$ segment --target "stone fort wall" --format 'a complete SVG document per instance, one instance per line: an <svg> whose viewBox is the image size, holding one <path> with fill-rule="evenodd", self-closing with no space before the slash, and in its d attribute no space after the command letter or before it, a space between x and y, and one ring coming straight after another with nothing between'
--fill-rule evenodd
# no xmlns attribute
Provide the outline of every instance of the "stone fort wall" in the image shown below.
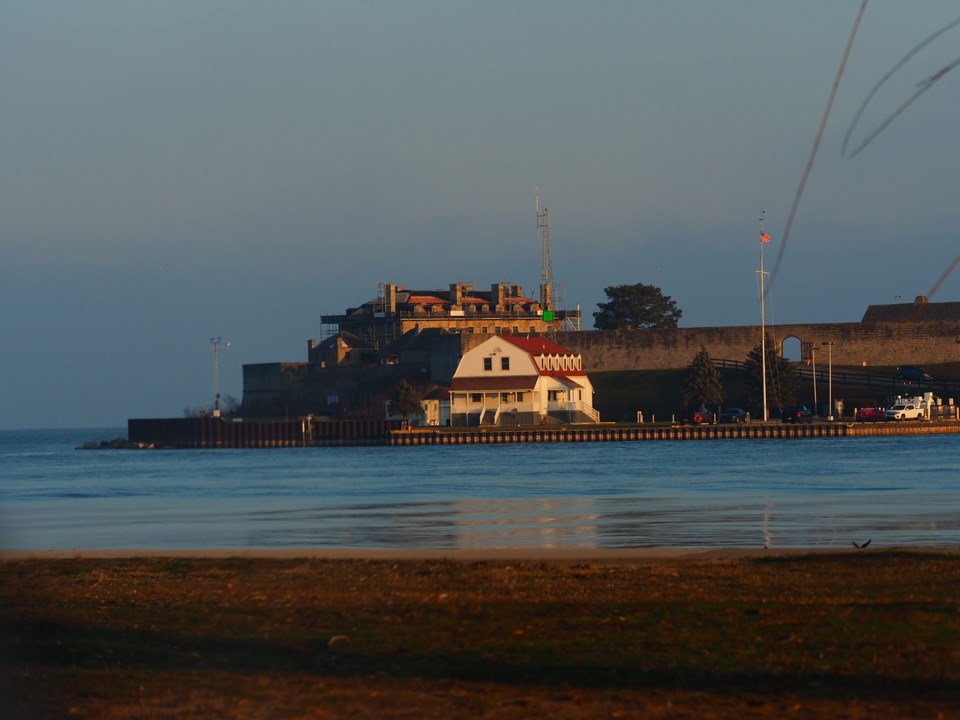
<svg viewBox="0 0 960 720"><path fill-rule="evenodd" d="M782 325L766 328L768 336L782 354L784 342L794 338L800 342L805 356L809 356L810 347L817 348L816 361L825 365L831 353L834 366L895 366L905 364L936 364L960 361L960 320L906 321ZM749 352L760 344L761 328L757 326L746 326L639 330L625 331L588 331L559 333L556 341L582 355L586 372L616 371L644 369L668 369L686 367L703 346L714 359L745 360Z"/></svg>

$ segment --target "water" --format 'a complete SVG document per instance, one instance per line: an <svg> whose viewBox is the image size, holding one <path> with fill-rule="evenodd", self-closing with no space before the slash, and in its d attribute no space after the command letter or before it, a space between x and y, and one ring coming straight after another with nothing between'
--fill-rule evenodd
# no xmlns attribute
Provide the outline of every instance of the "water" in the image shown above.
<svg viewBox="0 0 960 720"><path fill-rule="evenodd" d="M453 446L394 448L316 448L263 450L77 451L78 443L125 435L122 429L0 431L0 550L163 549L192 548L451 548L842 547L872 539L874 546L955 546L960 544L960 444L956 436Z"/></svg>

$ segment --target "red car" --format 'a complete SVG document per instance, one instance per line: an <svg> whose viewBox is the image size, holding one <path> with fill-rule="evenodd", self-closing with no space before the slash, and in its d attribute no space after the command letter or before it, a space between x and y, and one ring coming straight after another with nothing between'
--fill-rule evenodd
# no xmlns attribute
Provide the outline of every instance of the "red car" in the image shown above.
<svg viewBox="0 0 960 720"><path fill-rule="evenodd" d="M881 422L885 420L885 412L877 408L869 407L871 408L862 408L857 411L854 419L859 422Z"/></svg>

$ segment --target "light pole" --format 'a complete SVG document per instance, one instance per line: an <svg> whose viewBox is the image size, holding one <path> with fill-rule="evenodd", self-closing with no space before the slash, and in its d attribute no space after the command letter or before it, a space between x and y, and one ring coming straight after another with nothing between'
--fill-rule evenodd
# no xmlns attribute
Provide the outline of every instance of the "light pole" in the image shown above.
<svg viewBox="0 0 960 720"><path fill-rule="evenodd" d="M831 341L825 341L820 344L828 347L828 400L829 404L828 409L828 419L832 421L834 419L833 414L832 385L832 347L834 343Z"/></svg>
<svg viewBox="0 0 960 720"><path fill-rule="evenodd" d="M220 417L221 414L220 405L219 369L218 364L218 352L221 341L221 336L209 338L212 346L213 354L213 382L215 397L215 401L213 417ZM228 342L223 345L225 349L230 347L230 343Z"/></svg>
<svg viewBox="0 0 960 720"><path fill-rule="evenodd" d="M811 349L813 384L814 411L814 415L819 416L817 393L816 357L817 347L812 345Z"/></svg>

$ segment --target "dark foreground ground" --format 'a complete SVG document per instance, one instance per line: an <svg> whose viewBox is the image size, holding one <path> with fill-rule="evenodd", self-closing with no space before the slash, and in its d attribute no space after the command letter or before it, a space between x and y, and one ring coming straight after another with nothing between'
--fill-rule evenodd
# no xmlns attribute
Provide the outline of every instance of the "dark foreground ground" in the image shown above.
<svg viewBox="0 0 960 720"><path fill-rule="evenodd" d="M896 552L871 548L846 553L777 555L712 559L666 558L480 560L142 557L101 559L6 559L0 566L0 716L19 718L764 718L931 718L960 716L960 552Z"/></svg>

